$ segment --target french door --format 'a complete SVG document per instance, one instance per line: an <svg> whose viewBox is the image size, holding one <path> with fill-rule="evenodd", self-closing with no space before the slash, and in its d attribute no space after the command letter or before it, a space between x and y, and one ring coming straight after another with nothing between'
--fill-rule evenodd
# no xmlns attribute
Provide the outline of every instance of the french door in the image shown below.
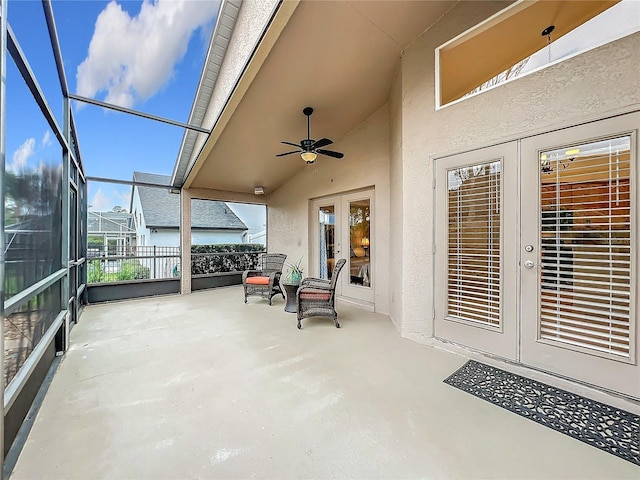
<svg viewBox="0 0 640 480"><path fill-rule="evenodd" d="M522 140L522 197L527 200L521 205L522 231L521 267L522 297L522 328L521 359L523 363L635 397L640 399L640 370L637 363L638 327L637 317L638 283L638 170L636 129L640 123L640 114L633 114Z"/></svg>
<svg viewBox="0 0 640 480"><path fill-rule="evenodd" d="M374 304L374 264L375 240L372 236L373 228L373 189L359 192L322 198L312 201L312 211L311 234L313 251L311 270L313 276L330 279L337 259L344 258L347 262L340 274L336 290L337 295L365 303Z"/></svg>
<svg viewBox="0 0 640 480"><path fill-rule="evenodd" d="M640 370L636 351L640 341L638 325L638 164L637 129L640 124L640 114L635 113L436 160L435 271L435 335L503 358L640 399Z"/></svg>
<svg viewBox="0 0 640 480"><path fill-rule="evenodd" d="M510 210L517 192L517 144L513 142L459 155L436 161L436 177L435 254L435 336L514 360L517 352L517 304L516 271L512 267L517 260L517 241L515 217Z"/></svg>

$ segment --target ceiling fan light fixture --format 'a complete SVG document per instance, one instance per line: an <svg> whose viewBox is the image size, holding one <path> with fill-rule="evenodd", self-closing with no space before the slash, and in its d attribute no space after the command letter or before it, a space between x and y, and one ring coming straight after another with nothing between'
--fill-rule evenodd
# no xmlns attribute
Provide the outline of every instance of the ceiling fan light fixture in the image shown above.
<svg viewBox="0 0 640 480"><path fill-rule="evenodd" d="M309 164L314 163L317 157L316 153L312 151L306 151L301 153L301 156L304 161Z"/></svg>
<svg viewBox="0 0 640 480"><path fill-rule="evenodd" d="M316 161L318 154L340 159L344 157L343 153L323 149L323 147L333 144L333 141L325 137L315 140L311 139L310 134L310 117L313 112L313 107L306 107L303 109L303 113L307 118L307 138L300 141L299 144L286 141L281 141L280 143L298 148L297 150L276 154L276 157L281 157L297 153L299 153L302 159L308 164L312 164Z"/></svg>

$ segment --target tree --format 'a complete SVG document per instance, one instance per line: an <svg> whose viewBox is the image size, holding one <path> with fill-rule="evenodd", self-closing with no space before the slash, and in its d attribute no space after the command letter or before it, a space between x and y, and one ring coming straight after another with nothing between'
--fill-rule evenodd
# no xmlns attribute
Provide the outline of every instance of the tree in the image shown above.
<svg viewBox="0 0 640 480"><path fill-rule="evenodd" d="M122 207L118 205L117 205L112 208L113 213L114 212L119 213L127 213L127 210Z"/></svg>
<svg viewBox="0 0 640 480"><path fill-rule="evenodd" d="M523 69L526 65L531 57L528 57L523 60L510 67L504 71L485 82L471 91L465 96L469 96L481 91L485 90L491 87L505 82L520 75Z"/></svg>

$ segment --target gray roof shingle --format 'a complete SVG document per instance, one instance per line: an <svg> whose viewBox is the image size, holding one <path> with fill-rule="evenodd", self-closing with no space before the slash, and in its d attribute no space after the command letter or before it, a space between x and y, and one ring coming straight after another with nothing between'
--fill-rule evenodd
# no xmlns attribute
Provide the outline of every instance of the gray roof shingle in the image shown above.
<svg viewBox="0 0 640 480"><path fill-rule="evenodd" d="M167 189L137 185L145 221L148 228L178 228L180 223L180 195L170 193L170 176L138 172L133 172L133 180L139 182L163 185L167 185ZM226 202L194 199L192 203L192 228L201 229L249 230L246 226L226 204Z"/></svg>

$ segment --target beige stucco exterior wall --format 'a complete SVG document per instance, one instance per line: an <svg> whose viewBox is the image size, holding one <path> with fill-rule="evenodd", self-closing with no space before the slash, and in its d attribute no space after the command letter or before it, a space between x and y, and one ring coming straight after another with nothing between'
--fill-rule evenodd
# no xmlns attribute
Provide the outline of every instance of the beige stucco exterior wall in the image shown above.
<svg viewBox="0 0 640 480"><path fill-rule="evenodd" d="M302 257L306 276L309 272L310 241L309 237L310 203L312 199L370 187L375 187L375 199L372 244L374 257L372 277L375 283L375 307L378 312L389 313L390 227L390 195L389 172L390 161L389 132L389 106L386 105L338 142L330 147L345 154L345 159L339 160L320 156L315 165L305 167L291 180L267 197L268 251L286 253L290 262Z"/></svg>
<svg viewBox="0 0 640 480"><path fill-rule="evenodd" d="M402 117L400 126L394 125L391 132L401 131L402 167L396 165L392 154L392 177L402 168L402 213L396 211L397 185L393 182L392 197L394 216L402 216L402 265L392 263L391 278L402 278L401 297L402 305L392 309L402 315L400 329L403 336L421 342L432 336L433 281L432 274L432 214L434 207L432 188L432 157L489 145L601 117L640 105L640 33L635 34L435 112L435 48L473 25L486 15L482 10L495 8L488 2L461 2L437 24L411 45L402 58ZM398 93L392 92L392 102Z"/></svg>
<svg viewBox="0 0 640 480"><path fill-rule="evenodd" d="M346 153L343 161L321 157L316 164L305 168L284 185L264 199L268 206L268 250L286 253L291 262L303 257L306 274L310 273L310 203L313 199L370 187L375 187L375 222L372 240L375 244L374 274L377 312L388 313L403 337L423 342L433 337L433 284L432 271L433 215L432 163L434 157L493 144L601 117L640 105L640 33L627 37L440 110L435 111L435 48L503 8L508 2L461 2L404 50L386 105L331 147ZM262 31L258 21L267 18L275 3L245 2L236 31ZM217 99L212 100L210 115L220 107L226 88L217 88ZM226 57L238 67L244 63L231 45ZM238 52L248 55L249 39L236 39ZM230 64L226 73L228 82L238 73Z"/></svg>

